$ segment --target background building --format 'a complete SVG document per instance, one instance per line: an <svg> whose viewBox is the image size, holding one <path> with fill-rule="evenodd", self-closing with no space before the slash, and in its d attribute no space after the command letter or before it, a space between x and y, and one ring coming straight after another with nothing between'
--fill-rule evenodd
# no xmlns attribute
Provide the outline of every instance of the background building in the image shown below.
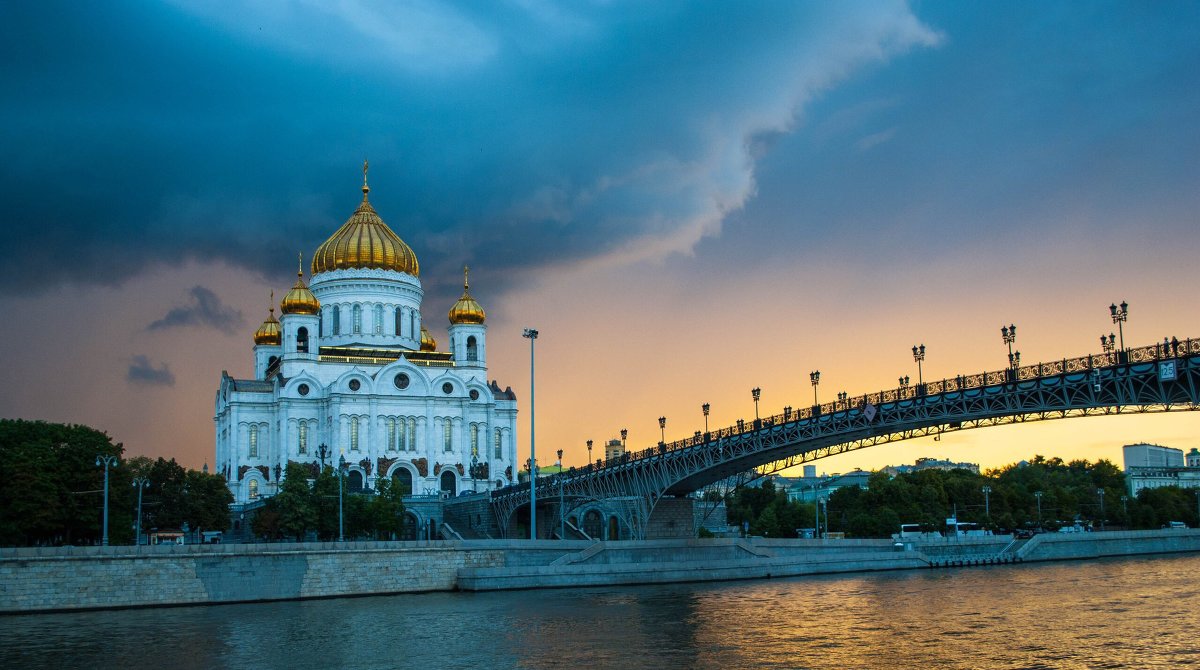
<svg viewBox="0 0 1200 670"><path fill-rule="evenodd" d="M1200 488L1200 450L1193 448L1187 455L1186 460L1182 450L1158 445L1141 443L1123 446L1124 467L1130 494L1135 497L1140 489L1173 486L1183 488Z"/></svg>

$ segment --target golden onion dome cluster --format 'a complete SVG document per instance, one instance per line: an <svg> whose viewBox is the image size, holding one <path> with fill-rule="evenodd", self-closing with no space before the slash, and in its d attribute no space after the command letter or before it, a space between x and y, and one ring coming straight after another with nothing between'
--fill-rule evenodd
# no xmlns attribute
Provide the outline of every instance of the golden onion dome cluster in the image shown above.
<svg viewBox="0 0 1200 670"><path fill-rule="evenodd" d="M315 315L319 314L320 303L305 283L303 277L302 269L297 274L298 278L296 283L285 296L280 305L282 314L294 314Z"/></svg>

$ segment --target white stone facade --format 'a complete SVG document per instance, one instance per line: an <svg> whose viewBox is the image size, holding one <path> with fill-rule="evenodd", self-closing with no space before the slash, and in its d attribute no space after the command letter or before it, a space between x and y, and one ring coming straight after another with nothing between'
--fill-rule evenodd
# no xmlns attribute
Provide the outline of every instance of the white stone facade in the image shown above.
<svg viewBox="0 0 1200 670"><path fill-rule="evenodd" d="M316 476L320 445L328 445L326 464L347 460L347 486L373 488L378 477L393 477L415 494L492 489L513 483L515 477L517 404L514 394L487 380L486 327L483 323L452 323L448 329L450 352L421 351L421 282L416 276L388 269L352 268L322 272L313 277L310 290L320 303L319 314L283 314L280 319L281 344L254 345L255 379L237 380L223 372L215 403L216 468L224 475L238 504L275 493L289 462L306 464Z"/></svg>

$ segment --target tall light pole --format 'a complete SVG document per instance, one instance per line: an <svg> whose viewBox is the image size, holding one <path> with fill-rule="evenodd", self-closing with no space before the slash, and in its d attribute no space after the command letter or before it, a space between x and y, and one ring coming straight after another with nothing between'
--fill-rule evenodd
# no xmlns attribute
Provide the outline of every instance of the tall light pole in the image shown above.
<svg viewBox="0 0 1200 670"><path fill-rule="evenodd" d="M560 492L560 504L559 508L560 518L560 539L565 539L565 522L564 509L563 474L564 476L562 459L563 457L563 449L558 449L557 454L559 463L559 471L558 475Z"/></svg>
<svg viewBox="0 0 1200 670"><path fill-rule="evenodd" d="M814 494L813 498L814 506L815 518L814 539L820 539L820 511L819 498L817 494L817 486L815 482L813 486L814 490Z"/></svg>
<svg viewBox="0 0 1200 670"><path fill-rule="evenodd" d="M759 403L761 396L761 388L756 387L751 390L752 396L753 401L755 405L756 417L756 423L760 422L759 407Z"/></svg>
<svg viewBox="0 0 1200 670"><path fill-rule="evenodd" d="M814 398L814 406L819 405L818 399L817 388L819 384L820 376L820 370L810 372L810 382L813 388Z"/></svg>
<svg viewBox="0 0 1200 670"><path fill-rule="evenodd" d="M660 428L660 436L661 434L660 444L665 444L665 432L666 416L660 416L658 421Z"/></svg>
<svg viewBox="0 0 1200 670"><path fill-rule="evenodd" d="M135 546L140 546L140 538L142 515L142 498L143 490L149 486L150 482L148 478L139 476L132 479L132 486L138 491L137 518L136 523Z"/></svg>
<svg viewBox="0 0 1200 670"><path fill-rule="evenodd" d="M923 381L922 362L924 361L926 348L924 344L914 345L912 349L914 360L918 365L918 390L923 389Z"/></svg>
<svg viewBox="0 0 1200 670"><path fill-rule="evenodd" d="M535 352L534 347L538 334L538 330L530 328L525 328L522 336L530 340L531 381L530 386L530 501L530 540L537 540L536 509L536 475L535 471L536 465L535 438Z"/></svg>
<svg viewBox="0 0 1200 670"><path fill-rule="evenodd" d="M316 451L321 463L321 470L323 471L325 464L325 460L331 455L329 447L325 443L321 443L318 447Z"/></svg>
<svg viewBox="0 0 1200 670"><path fill-rule="evenodd" d="M1039 490L1034 493L1037 501L1038 519L1038 526L1040 530L1042 527L1042 512L1041 503L1043 495L1043 492Z"/></svg>
<svg viewBox="0 0 1200 670"><path fill-rule="evenodd" d="M1002 326L1001 330L1003 341L1008 346L1009 366L1012 367L1017 367L1014 363L1013 344L1015 341L1015 325L1008 326Z"/></svg>
<svg viewBox="0 0 1200 670"><path fill-rule="evenodd" d="M593 441L592 439L588 439L586 442L588 453L588 463L590 467L593 463L592 457Z"/></svg>
<svg viewBox="0 0 1200 670"><path fill-rule="evenodd" d="M708 420L710 412L710 403L704 403L701 408L704 417L705 427L705 435L709 434L709 427Z"/></svg>
<svg viewBox="0 0 1200 670"><path fill-rule="evenodd" d="M1098 488L1096 492L1099 498L1100 508L1100 513L1101 529L1104 530L1105 524L1105 515L1104 508L1105 490L1102 488Z"/></svg>
<svg viewBox="0 0 1200 670"><path fill-rule="evenodd" d="M1113 323L1117 325L1120 338L1120 348L1123 353L1125 350L1123 339L1123 323L1127 321L1128 313L1128 303L1124 300L1119 306L1115 304L1110 305L1110 312Z"/></svg>
<svg viewBox="0 0 1200 670"><path fill-rule="evenodd" d="M339 458L338 471L337 473L339 486L339 542L344 542L344 523L343 494L343 477L347 464L345 457L343 452Z"/></svg>
<svg viewBox="0 0 1200 670"><path fill-rule="evenodd" d="M1128 495L1122 495L1121 499L1123 507L1123 515L1125 518L1125 523L1127 529L1128 527L1128 512L1127 507ZM1198 492L1198 496L1200 496L1200 492Z"/></svg>
<svg viewBox="0 0 1200 670"><path fill-rule="evenodd" d="M118 460L115 455L106 455L102 454L97 456L96 461L96 467L104 466L104 486L103 509L102 542L103 547L109 545L108 521L109 517L108 511L109 505L109 468L117 466Z"/></svg>
<svg viewBox="0 0 1200 670"><path fill-rule="evenodd" d="M626 448L626 442L628 433L628 429L622 428L620 431L622 445L623 452Z"/></svg>
<svg viewBox="0 0 1200 670"><path fill-rule="evenodd" d="M985 496L985 516L990 522L990 494L992 490L990 486L984 485L981 489Z"/></svg>

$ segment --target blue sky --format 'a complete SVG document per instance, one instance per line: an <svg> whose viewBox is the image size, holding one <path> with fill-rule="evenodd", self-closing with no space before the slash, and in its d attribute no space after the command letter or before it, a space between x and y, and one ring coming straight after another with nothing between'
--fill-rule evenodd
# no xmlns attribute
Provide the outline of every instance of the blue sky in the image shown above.
<svg viewBox="0 0 1200 670"><path fill-rule="evenodd" d="M0 308L43 316L5 325L12 373L27 392L0 402L0 414L99 423L142 451L165 448L133 410L151 390L162 416L189 416L188 460L198 461L212 442L204 407L223 367L248 368L248 341L271 290L290 286L297 251L308 255L349 215L357 201L361 161L371 159L372 203L420 257L430 320L458 294L459 268L467 262L498 335L539 317L587 340L589 351L610 351L615 343L600 336L615 320L637 333L658 333L703 314L738 314L746 323L686 331L688 351L711 351L742 341L764 349L747 355L755 375L772 375L772 336L812 349L859 351L862 329L885 320L900 339L960 327L982 302L1043 331L1046 358L1085 352L1104 319L1075 323L1057 305L1130 300L1152 336L1197 334L1190 290L1169 301L1163 288L1195 284L1196 214L1200 209L1200 5L1193 3L620 3L338 2L11 3L0 8L0 197L7 215L0 232ZM37 335L70 328L81 304L97 311L92 325L111 336L105 347L61 359L62 341ZM689 362L637 361L649 397L669 395ZM595 430L661 412L632 400L595 409ZM560 376L574 387L607 383L606 371L580 367L564 349ZM846 366L845 384L872 391L895 374L868 375L865 364ZM518 377L520 346L498 347L500 377ZM128 389L127 406L90 400L113 387ZM740 385L739 370L717 370L703 384ZM55 381L71 374L88 380L64 396ZM816 313L829 340L804 339ZM561 440L583 442L564 425ZM754 323L766 311L779 323Z"/></svg>

